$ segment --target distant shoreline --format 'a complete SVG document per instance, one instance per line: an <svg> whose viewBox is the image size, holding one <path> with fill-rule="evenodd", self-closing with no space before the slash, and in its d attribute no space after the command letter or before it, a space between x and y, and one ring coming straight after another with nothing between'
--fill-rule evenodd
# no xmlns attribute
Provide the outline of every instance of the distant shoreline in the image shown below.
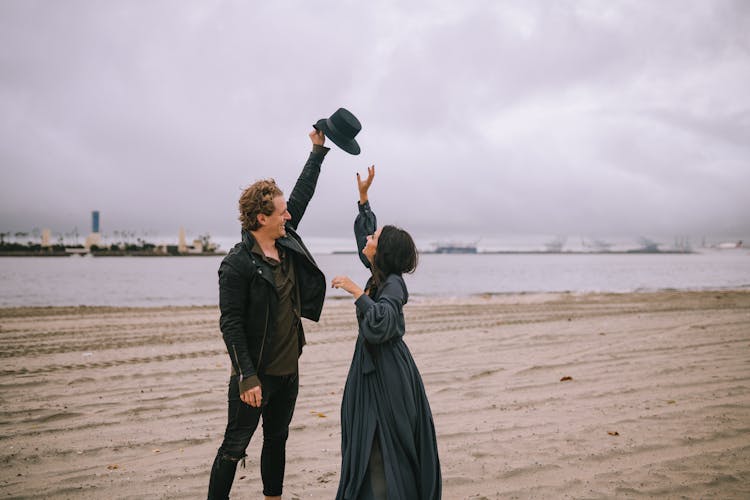
<svg viewBox="0 0 750 500"><path fill-rule="evenodd" d="M474 256L493 255L645 255L673 255L677 254L694 255L701 252L669 251L648 252L638 251L620 251L598 252L572 251L551 252L545 251L486 251L474 253L448 253L429 251L420 251L420 255ZM129 252L117 253L90 253L86 254L64 253L20 252L0 252L0 257L30 257L53 258L76 257L76 256L101 258L134 257L207 257L224 256L227 254L219 252L215 253L173 254ZM334 251L330 252L313 253L317 255L357 255L355 251Z"/></svg>
<svg viewBox="0 0 750 500"><path fill-rule="evenodd" d="M488 251L466 252L443 252L427 250L428 251L419 251L419 254L426 255L450 255L454 256L463 255L479 256L484 255L616 255L639 254L667 254L671 255L678 254L699 254L695 251L671 250L645 251L641 250L595 251L555 251L533 250L504 250ZM339 255L348 254L357 254L357 251L333 251L331 254Z"/></svg>
<svg viewBox="0 0 750 500"><path fill-rule="evenodd" d="M703 252L692 250L652 250L633 249L629 250L595 251L566 250L560 251L532 250L492 250L472 252L443 252L431 250L418 251L420 255L478 256L487 255L681 255L698 255ZM199 257L224 256L228 253L220 251L216 252L188 253L177 254L146 251L117 251L95 252L63 252L57 251L53 252L33 251L0 251L0 258L5 257L62 257L81 256L104 257ZM357 251L349 250L336 250L327 252L312 252L317 255L356 255Z"/></svg>
<svg viewBox="0 0 750 500"><path fill-rule="evenodd" d="M81 253L51 252L37 252L12 251L8 252L0 252L0 257L58 257L89 256L98 258L103 257L109 258L114 257L202 257L206 256L211 257L227 255L225 252L216 252L173 254L169 254L150 252L107 252Z"/></svg>

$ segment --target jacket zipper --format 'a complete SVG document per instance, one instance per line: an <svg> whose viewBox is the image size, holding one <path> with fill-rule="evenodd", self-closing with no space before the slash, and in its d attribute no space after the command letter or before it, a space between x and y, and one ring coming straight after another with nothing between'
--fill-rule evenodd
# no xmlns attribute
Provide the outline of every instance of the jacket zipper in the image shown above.
<svg viewBox="0 0 750 500"><path fill-rule="evenodd" d="M236 347L233 343L232 346L234 352L236 365L237 365L237 369L239 376L239 382L242 382L244 378L241 368L236 350Z"/></svg>

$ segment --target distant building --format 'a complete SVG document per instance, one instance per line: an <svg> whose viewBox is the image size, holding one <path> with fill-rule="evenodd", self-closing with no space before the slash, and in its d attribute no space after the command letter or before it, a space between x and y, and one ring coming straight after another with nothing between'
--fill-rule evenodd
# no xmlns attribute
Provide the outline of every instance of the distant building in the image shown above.
<svg viewBox="0 0 750 500"><path fill-rule="evenodd" d="M92 211L92 232L86 239L84 246L87 250L90 250L92 246L101 247L102 245L101 237L99 229L100 227L99 222L100 224L99 210L94 210L96 211Z"/></svg>
<svg viewBox="0 0 750 500"><path fill-rule="evenodd" d="M50 229L44 229L42 230L41 241L41 247L45 248L49 248L51 245L50 240L51 234Z"/></svg>
<svg viewBox="0 0 750 500"><path fill-rule="evenodd" d="M185 231L183 227L180 227L179 231L178 250L179 253L187 253L188 249L188 247L186 241Z"/></svg>
<svg viewBox="0 0 750 500"><path fill-rule="evenodd" d="M198 254L203 253L204 249L203 246L203 242L199 239L195 239L192 246L188 248L188 253L194 254Z"/></svg>

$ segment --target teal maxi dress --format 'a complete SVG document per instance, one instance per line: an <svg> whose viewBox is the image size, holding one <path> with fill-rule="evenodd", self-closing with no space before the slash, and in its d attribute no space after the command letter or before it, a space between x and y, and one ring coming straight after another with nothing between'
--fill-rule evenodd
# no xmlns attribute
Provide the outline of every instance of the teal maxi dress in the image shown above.
<svg viewBox="0 0 750 500"><path fill-rule="evenodd" d="M433 418L420 374L403 337L406 331L402 307L408 302L408 291L402 276L391 273L372 296L364 293L355 303L359 329L354 352L343 395L341 409L342 443L342 461L340 481L336 498L340 500L383 498L390 500L441 499L441 473ZM369 263L362 253L367 235L375 233L377 219L368 204L359 205L359 213L355 221L355 233L361 261L369 268ZM368 288L373 284L368 280Z"/></svg>

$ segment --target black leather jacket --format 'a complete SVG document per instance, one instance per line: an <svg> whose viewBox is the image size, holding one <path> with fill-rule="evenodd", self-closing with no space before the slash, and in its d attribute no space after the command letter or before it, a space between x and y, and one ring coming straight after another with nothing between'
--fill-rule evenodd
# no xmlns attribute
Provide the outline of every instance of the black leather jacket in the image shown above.
<svg viewBox="0 0 750 500"><path fill-rule="evenodd" d="M242 231L242 240L224 258L219 268L220 318L220 328L230 356L234 373L239 375L241 381L258 376L267 361L263 357L272 350L268 347L275 341L275 331L278 308L278 296L271 266L251 253L255 242L251 233ZM291 217L286 226L286 235L276 241L286 250L287 258L292 258L294 263L302 317L318 322L322 309L326 288L325 277L297 233L296 229L315 190L322 162L328 149L316 148L310 155L287 202L287 207ZM298 334L300 355L305 341L303 329L300 322Z"/></svg>

